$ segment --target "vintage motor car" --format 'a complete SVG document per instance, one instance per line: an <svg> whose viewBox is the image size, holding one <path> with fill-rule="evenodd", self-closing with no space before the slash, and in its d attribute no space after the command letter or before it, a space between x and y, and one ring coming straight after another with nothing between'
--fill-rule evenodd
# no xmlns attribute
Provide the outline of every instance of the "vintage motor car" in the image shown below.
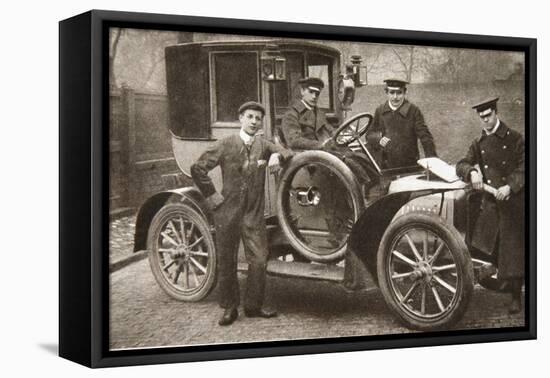
<svg viewBox="0 0 550 378"><path fill-rule="evenodd" d="M335 48L299 40L270 40L211 41L180 44L166 48L166 73L173 152L182 174L188 176L190 166L209 145L218 139L240 131L236 108L245 101L256 100L266 104L266 114L263 125L263 137L284 144L280 131L282 116L299 93L298 80L305 76L320 77L327 85L319 100L319 105L336 128L333 140L336 145L353 150L363 158L362 168L353 167L335 154L323 151L298 152L279 173L266 172L265 209L271 258L267 268L270 274L334 281L342 281L346 254L355 253L368 272L364 279L371 285L378 285L391 311L409 328L420 330L447 329L460 320L468 305L479 268L488 264L491 259L472 247L469 242L480 195L458 179L444 180L429 168L420 166L383 170L369 149L365 137L372 119L369 113L351 113L355 93L364 83L360 56L355 56L342 68L341 53ZM137 216L134 251L148 249L150 266L157 282L169 296L182 301L199 301L209 294L216 284L217 261L213 218L200 191L193 185L161 192L148 199L140 208ZM479 282L489 288L501 288L494 276L485 278ZM216 186L220 186L220 173L218 168L211 173Z"/></svg>

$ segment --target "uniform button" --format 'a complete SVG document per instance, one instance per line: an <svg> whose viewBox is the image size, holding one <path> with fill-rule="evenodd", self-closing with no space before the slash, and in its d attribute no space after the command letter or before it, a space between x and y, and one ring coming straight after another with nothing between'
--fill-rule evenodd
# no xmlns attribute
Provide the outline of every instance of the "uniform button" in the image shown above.
<svg viewBox="0 0 550 378"><path fill-rule="evenodd" d="M509 135L510 133L511 132L507 131L506 135Z"/></svg>
<svg viewBox="0 0 550 378"><path fill-rule="evenodd" d="M487 180L488 184L491 184L492 181L489 179Z"/></svg>
<svg viewBox="0 0 550 378"><path fill-rule="evenodd" d="M501 180L504 181L507 179L505 177L501 177Z"/></svg>
<svg viewBox="0 0 550 378"><path fill-rule="evenodd" d="M484 165L484 168L487 169L489 168L488 165Z"/></svg>
<svg viewBox="0 0 550 378"><path fill-rule="evenodd" d="M505 165L506 163L506 161L502 161L502 165Z"/></svg>
<svg viewBox="0 0 550 378"><path fill-rule="evenodd" d="M504 144L503 149L506 149L508 147L505 145Z"/></svg>
<svg viewBox="0 0 550 378"><path fill-rule="evenodd" d="M481 153L484 154L485 152L485 150L481 150Z"/></svg>

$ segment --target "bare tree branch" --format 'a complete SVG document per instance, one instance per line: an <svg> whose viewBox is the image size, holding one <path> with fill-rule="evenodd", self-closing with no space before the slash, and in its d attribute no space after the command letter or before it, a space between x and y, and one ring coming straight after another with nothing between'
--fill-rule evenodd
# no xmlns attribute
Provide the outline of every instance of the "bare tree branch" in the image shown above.
<svg viewBox="0 0 550 378"><path fill-rule="evenodd" d="M159 63L164 62L165 59L164 56L162 56L153 63L149 69L145 80L143 85L140 87L145 88L146 88L154 73Z"/></svg>
<svg viewBox="0 0 550 378"><path fill-rule="evenodd" d="M373 62L367 66L367 72L371 72L376 66L377 62L378 62L381 55L382 50L378 50L378 51L375 57L374 62Z"/></svg>
<svg viewBox="0 0 550 378"><path fill-rule="evenodd" d="M413 69L414 65L414 46L411 46L409 49L410 53L409 60L409 66L407 72L407 81L410 82L411 82Z"/></svg>
<svg viewBox="0 0 550 378"><path fill-rule="evenodd" d="M413 46L406 46L408 47L403 47L407 50L408 54L408 64L405 60L399 53L396 49L392 47L391 49L398 59L403 68L403 72L405 72L406 78L406 80L410 82L411 81L414 64L414 52L415 47Z"/></svg>
<svg viewBox="0 0 550 378"><path fill-rule="evenodd" d="M407 70L407 66L405 62L404 62L402 58L395 48L392 47L391 49L398 59L401 64L405 70Z"/></svg>
<svg viewBox="0 0 550 378"><path fill-rule="evenodd" d="M122 34L122 30L121 28L117 28L111 50L110 55L110 56L114 58L116 55L119 41Z"/></svg>
<svg viewBox="0 0 550 378"><path fill-rule="evenodd" d="M123 32L123 29L119 28L117 28L115 34L113 43L109 53L109 75L110 85L111 87L115 87L117 86L115 73L114 66L115 60L118 50L118 46L121 36Z"/></svg>

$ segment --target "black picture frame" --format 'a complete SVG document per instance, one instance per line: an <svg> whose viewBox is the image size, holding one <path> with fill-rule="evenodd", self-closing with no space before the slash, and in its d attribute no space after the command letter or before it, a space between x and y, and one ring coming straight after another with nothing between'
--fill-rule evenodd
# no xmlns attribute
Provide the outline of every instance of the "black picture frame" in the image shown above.
<svg viewBox="0 0 550 378"><path fill-rule="evenodd" d="M59 283L59 356L90 367L102 367L304 354L471 343L534 339L537 334L536 301L536 143L537 39L410 31L213 18L93 10L60 22L59 53L60 178ZM525 120L528 194L527 199L526 268L525 327L442 332L311 340L292 340L247 344L213 345L117 351L108 351L109 289L108 281L109 271L108 259L104 253L108 248L109 137L108 33L109 27L186 31L357 41L517 51L525 53Z"/></svg>

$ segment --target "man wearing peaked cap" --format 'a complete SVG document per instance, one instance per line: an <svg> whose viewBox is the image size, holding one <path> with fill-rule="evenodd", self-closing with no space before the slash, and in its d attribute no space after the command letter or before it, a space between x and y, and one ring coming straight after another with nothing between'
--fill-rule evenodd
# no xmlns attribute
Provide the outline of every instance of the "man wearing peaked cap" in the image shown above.
<svg viewBox="0 0 550 378"><path fill-rule="evenodd" d="M500 97L496 97L494 98L487 99L483 101L472 106L472 109L476 110L479 114L480 113L484 112L490 109L497 111L497 103Z"/></svg>
<svg viewBox="0 0 550 378"><path fill-rule="evenodd" d="M319 97L324 87L324 83L320 78L310 77L299 79L300 91L300 99L293 102L289 111L286 112L283 118L282 123L283 142L287 144L289 148L294 149L308 150L315 149L321 149L323 142L331 137L334 130L332 126L328 123L324 112L317 107Z"/></svg>
<svg viewBox="0 0 550 378"><path fill-rule="evenodd" d="M319 97L324 87L324 83L320 78L306 77L298 81L300 88L300 98L293 102L289 110L285 114L282 121L283 143L287 144L289 148L301 150L324 150L338 157L346 163L361 183L366 186L373 184L368 175L370 167L363 157L355 153L348 148L338 148L332 141L332 137L336 129L328 123L324 111L317 106ZM344 226L348 223L350 214L353 214L353 209L347 198L338 193L336 187L328 184L333 178L327 176L327 172L322 170L313 170L310 177L312 185L323 188L324 192L323 199L325 213L319 217L324 218L329 235L328 243L337 248L345 244L346 237L349 232ZM365 284L361 278L360 264L355 256L351 253L347 253L346 256L343 288L349 291L362 290Z"/></svg>
<svg viewBox="0 0 550 378"><path fill-rule="evenodd" d="M387 100L376 109L371 129L367 134L367 139L375 154L382 162L383 168L394 168L410 166L416 166L420 155L418 148L418 139L421 143L426 157L436 156L436 150L432 135L426 124L422 113L418 107L406 99L407 81L394 78L384 79Z"/></svg>
<svg viewBox="0 0 550 378"><path fill-rule="evenodd" d="M310 89L317 90L319 93L324 87L324 83L321 78L311 77L307 77L299 80L298 83L302 86L306 87Z"/></svg>
<svg viewBox="0 0 550 378"><path fill-rule="evenodd" d="M410 83L408 81L392 78L388 79L385 79L384 82L386 84L386 88L389 89L406 89L406 85Z"/></svg>
<svg viewBox="0 0 550 378"><path fill-rule="evenodd" d="M498 98L491 98L471 106L479 117L481 128L481 136L473 141L465 157L456 164L456 173L466 182L471 182L473 189L482 190L484 184L496 189L495 196L483 192L480 210L471 239L472 247L490 256L498 269L497 278L511 291L510 314L521 312L521 291L524 269L525 218L524 203L524 178L525 174L524 161L525 157L523 136L518 132L508 127L497 115L497 106Z"/></svg>
<svg viewBox="0 0 550 378"><path fill-rule="evenodd" d="M248 264L248 272L246 290L244 298L244 312L247 317L276 317L276 312L262 309L264 297L266 268L268 255L266 226L264 215L264 207L265 169L271 155L278 154L286 160L292 156L292 152L256 135L262 126L262 119L265 113L264 107L256 102L247 102L239 107L240 133L219 140L204 152L191 168L191 174L195 183L206 199L207 204L213 212L216 231L216 248L218 255L219 304L225 310L219 321L219 325L226 326L232 324L238 317L238 307L240 303L239 285L237 274L237 256L241 238ZM207 173L219 165L222 170L223 188L219 194Z"/></svg>

